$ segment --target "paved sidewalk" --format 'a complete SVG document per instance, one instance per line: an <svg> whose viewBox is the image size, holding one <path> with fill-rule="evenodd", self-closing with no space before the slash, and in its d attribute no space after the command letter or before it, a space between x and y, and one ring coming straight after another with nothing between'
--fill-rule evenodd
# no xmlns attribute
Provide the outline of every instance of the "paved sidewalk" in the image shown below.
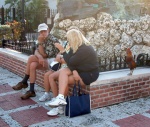
<svg viewBox="0 0 150 127"><path fill-rule="evenodd" d="M28 100L24 100L24 101L20 99L20 96L28 90L29 89L24 89L19 91L15 91L10 87L19 82L22 78L12 73L7 70L0 67L0 127L23 127L27 126L32 127L83 127L150 127L150 97L137 99L138 100L134 100L127 102L122 103L115 105L92 110L91 114L89 114L73 118L69 118L63 115L52 117L47 116L46 112L50 110L50 108L49 107L45 107L44 102L39 102L38 99L44 92L44 89L39 86L35 85L37 96L33 98Z"/></svg>

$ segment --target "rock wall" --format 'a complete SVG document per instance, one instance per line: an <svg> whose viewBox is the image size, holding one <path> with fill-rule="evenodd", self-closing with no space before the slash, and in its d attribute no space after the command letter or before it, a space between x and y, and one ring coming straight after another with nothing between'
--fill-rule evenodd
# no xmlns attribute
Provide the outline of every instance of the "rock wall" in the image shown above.
<svg viewBox="0 0 150 127"><path fill-rule="evenodd" d="M61 40L61 41L66 40L65 35L68 29L73 28L77 28L81 30L89 41L90 41L92 45L97 52L98 56L99 56L103 58L107 58L112 57L113 54L120 55L125 56L126 52L125 53L126 48L131 48L133 55L137 55L141 53L148 53L150 56L150 15L146 15L138 19L130 20L113 19L113 17L109 14L104 12L100 12L95 16L97 17L91 17L79 20L75 20L73 21L69 19L67 19L59 21L59 13L55 16L54 23L54 25L51 31L52 34Z"/></svg>

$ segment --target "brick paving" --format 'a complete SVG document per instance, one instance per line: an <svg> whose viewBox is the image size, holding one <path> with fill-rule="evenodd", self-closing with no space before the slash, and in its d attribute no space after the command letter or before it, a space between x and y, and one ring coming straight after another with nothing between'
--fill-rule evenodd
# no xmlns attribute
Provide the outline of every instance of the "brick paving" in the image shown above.
<svg viewBox="0 0 150 127"><path fill-rule="evenodd" d="M48 110L41 106L40 107L36 107L31 109L29 107L29 109L13 112L9 114L13 120L17 121L22 127L26 127L30 125L45 121L52 120L50 119L58 118L58 116L53 117L49 117L49 116L45 114L49 111ZM0 96L0 109L1 107L4 111L13 110L22 107L26 106L38 104L36 102L31 99L26 100L22 100L20 97L22 94L19 92L15 93L12 93ZM0 85L0 94L5 93L7 93L13 91L12 87L7 84L2 84L4 85ZM9 127L9 125L2 119L0 119L0 127Z"/></svg>
<svg viewBox="0 0 150 127"><path fill-rule="evenodd" d="M42 122L51 120L57 118L58 118L58 116L52 117L47 116L46 114L48 111L48 110L41 106L39 107L31 108L24 110L13 112L8 115L12 117L11 118L17 122L23 127L25 127ZM33 105L37 104L38 103L31 99L25 100L21 100L20 96L23 95L19 92L15 93L13 93L0 96L0 107L5 111L11 110L26 106ZM119 119L115 121L113 121L114 124L119 126L120 127L150 127L150 118L144 116L139 114L135 114L137 115L130 116L122 119ZM1 92L0 94L5 93L9 93L7 92L15 91L7 84L3 84L5 85L0 85ZM9 125L2 119L0 119L0 126L5 127L9 127ZM149 111L145 111L148 113L150 113L150 109Z"/></svg>
<svg viewBox="0 0 150 127"><path fill-rule="evenodd" d="M23 101L25 100L21 100L20 96L23 94L19 93L13 93L15 94L3 95L5 96L1 97L0 106L2 109L6 111L7 110L15 109L21 107L29 105L35 104L37 103L30 99Z"/></svg>
<svg viewBox="0 0 150 127"><path fill-rule="evenodd" d="M47 110L42 107L36 107L38 108L29 109L13 113L10 114L10 116L24 127L25 126L27 126L37 123L50 120L55 118L59 118L55 116L56 117L50 117L46 115L46 114L48 110Z"/></svg>
<svg viewBox="0 0 150 127"><path fill-rule="evenodd" d="M146 112L150 114L150 110L148 111Z"/></svg>
<svg viewBox="0 0 150 127"><path fill-rule="evenodd" d="M5 77L4 79L1 75L0 80L0 127L42 127L50 127L48 126L55 127L109 127L150 127L150 97L142 98L135 100L130 101L128 102L120 103L116 105L109 106L97 109L92 110L91 114L80 116L73 118L69 118L63 115L53 117L49 117L46 113L50 110L50 108L45 106L43 102L39 102L38 99L44 92L43 88L36 86L36 92L37 96L33 98L26 100L21 100L20 97L26 91L25 89L20 91L15 91L10 87L12 86L22 79L17 77L17 76L10 72L3 69L2 70L4 74L5 72ZM7 74L9 77L11 74L11 79L7 78Z"/></svg>
<svg viewBox="0 0 150 127"><path fill-rule="evenodd" d="M13 91L12 87L10 85L6 84L2 84L1 86L0 84L0 94L8 92Z"/></svg>
<svg viewBox="0 0 150 127"><path fill-rule="evenodd" d="M126 118L115 121L114 123L120 126L121 127L150 127L150 118L144 116L139 114L137 114Z"/></svg>
<svg viewBox="0 0 150 127"><path fill-rule="evenodd" d="M3 127L9 127L9 126L5 121L0 118L0 126Z"/></svg>

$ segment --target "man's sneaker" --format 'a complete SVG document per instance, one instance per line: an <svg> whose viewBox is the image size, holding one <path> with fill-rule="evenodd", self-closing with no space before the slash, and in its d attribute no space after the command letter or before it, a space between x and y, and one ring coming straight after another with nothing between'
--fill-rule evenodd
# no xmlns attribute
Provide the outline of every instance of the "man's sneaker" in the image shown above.
<svg viewBox="0 0 150 127"><path fill-rule="evenodd" d="M55 116L61 114L59 115L64 114L64 111L62 106L60 106L55 108L54 108L48 112L47 111L47 115L51 116Z"/></svg>
<svg viewBox="0 0 150 127"><path fill-rule="evenodd" d="M44 102L42 101L50 100L51 97L50 94L46 93L44 93L44 95L39 98L39 101Z"/></svg>
<svg viewBox="0 0 150 127"><path fill-rule="evenodd" d="M53 102L56 98L52 98L51 100L45 103L45 106L49 106L49 103Z"/></svg>
<svg viewBox="0 0 150 127"><path fill-rule="evenodd" d="M29 99L31 97L35 97L36 95L34 91L27 91L22 97L21 95L21 99L24 100Z"/></svg>
<svg viewBox="0 0 150 127"><path fill-rule="evenodd" d="M24 84L21 82L18 83L18 84L12 87L14 90L21 90L23 88L27 88L28 86L28 84Z"/></svg>
<svg viewBox="0 0 150 127"><path fill-rule="evenodd" d="M61 105L66 105L67 103L65 99L58 96L57 96L55 100L49 103L49 106L54 107Z"/></svg>

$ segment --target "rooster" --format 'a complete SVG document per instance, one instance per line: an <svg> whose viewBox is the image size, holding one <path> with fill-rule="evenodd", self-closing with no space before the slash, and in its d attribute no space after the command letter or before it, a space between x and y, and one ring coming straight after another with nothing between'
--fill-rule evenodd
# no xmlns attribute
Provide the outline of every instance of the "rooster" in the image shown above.
<svg viewBox="0 0 150 127"><path fill-rule="evenodd" d="M126 60L126 64L127 62L129 69L130 67L130 73L127 75L132 75L133 72L136 67L136 64L132 55L132 53L130 49L131 48L127 48L126 53L127 53Z"/></svg>

